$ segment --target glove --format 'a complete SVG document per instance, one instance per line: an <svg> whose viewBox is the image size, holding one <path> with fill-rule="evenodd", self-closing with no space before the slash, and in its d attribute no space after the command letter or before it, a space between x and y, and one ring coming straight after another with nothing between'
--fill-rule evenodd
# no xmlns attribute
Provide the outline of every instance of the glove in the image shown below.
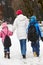
<svg viewBox="0 0 43 65"><path fill-rule="evenodd" d="M43 41L43 37L41 37L42 42Z"/></svg>

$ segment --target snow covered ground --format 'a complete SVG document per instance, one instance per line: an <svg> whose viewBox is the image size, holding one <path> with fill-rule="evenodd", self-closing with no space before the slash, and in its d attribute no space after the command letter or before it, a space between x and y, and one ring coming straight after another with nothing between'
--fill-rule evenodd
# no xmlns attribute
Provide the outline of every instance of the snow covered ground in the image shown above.
<svg viewBox="0 0 43 65"><path fill-rule="evenodd" d="M1 40L3 39L0 39L0 65L43 65L43 43L40 39L40 56L38 57L34 57L32 51L31 45L30 44L32 43L28 42L27 43L27 58L25 59L22 58L20 50L20 45L16 34L16 30L11 38L12 44L12 45L10 49L11 51L10 50L11 55L10 53L11 59L5 59L4 56L3 50L4 52L3 47L3 45ZM11 30L11 27L10 28Z"/></svg>

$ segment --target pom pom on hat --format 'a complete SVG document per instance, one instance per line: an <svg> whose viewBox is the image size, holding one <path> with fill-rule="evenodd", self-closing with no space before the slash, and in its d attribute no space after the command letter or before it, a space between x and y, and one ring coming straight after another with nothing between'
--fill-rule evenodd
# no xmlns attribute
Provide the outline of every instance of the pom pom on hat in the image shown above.
<svg viewBox="0 0 43 65"><path fill-rule="evenodd" d="M18 15L22 14L22 10L17 10L16 13L16 15Z"/></svg>

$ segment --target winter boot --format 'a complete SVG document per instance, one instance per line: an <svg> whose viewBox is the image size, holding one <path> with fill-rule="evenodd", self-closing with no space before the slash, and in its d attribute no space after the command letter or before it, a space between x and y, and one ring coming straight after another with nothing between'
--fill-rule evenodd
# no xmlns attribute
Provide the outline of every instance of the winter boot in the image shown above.
<svg viewBox="0 0 43 65"><path fill-rule="evenodd" d="M23 59L27 58L26 57L26 55L23 55Z"/></svg>
<svg viewBox="0 0 43 65"><path fill-rule="evenodd" d="M39 57L39 53L37 53L37 57Z"/></svg>
<svg viewBox="0 0 43 65"><path fill-rule="evenodd" d="M10 59L10 53L6 53L8 54L8 59Z"/></svg>
<svg viewBox="0 0 43 65"><path fill-rule="evenodd" d="M4 58L6 58L7 54L6 50L5 52L4 50Z"/></svg>
<svg viewBox="0 0 43 65"><path fill-rule="evenodd" d="M33 52L34 57L37 57L37 53L35 52Z"/></svg>

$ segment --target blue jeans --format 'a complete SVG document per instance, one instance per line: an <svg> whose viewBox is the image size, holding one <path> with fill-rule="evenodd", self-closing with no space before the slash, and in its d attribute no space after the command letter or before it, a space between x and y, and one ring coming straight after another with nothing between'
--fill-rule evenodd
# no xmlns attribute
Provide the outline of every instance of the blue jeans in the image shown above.
<svg viewBox="0 0 43 65"><path fill-rule="evenodd" d="M39 42L39 41L38 39L36 42L32 42L31 45L34 53L35 51L39 57L40 48L39 50L40 47Z"/></svg>
<svg viewBox="0 0 43 65"><path fill-rule="evenodd" d="M9 53L10 52L10 48L9 47L7 48L4 47L4 51L8 52Z"/></svg>
<svg viewBox="0 0 43 65"><path fill-rule="evenodd" d="M22 39L21 41L20 39L20 43L21 51L22 55L26 55L26 39Z"/></svg>

